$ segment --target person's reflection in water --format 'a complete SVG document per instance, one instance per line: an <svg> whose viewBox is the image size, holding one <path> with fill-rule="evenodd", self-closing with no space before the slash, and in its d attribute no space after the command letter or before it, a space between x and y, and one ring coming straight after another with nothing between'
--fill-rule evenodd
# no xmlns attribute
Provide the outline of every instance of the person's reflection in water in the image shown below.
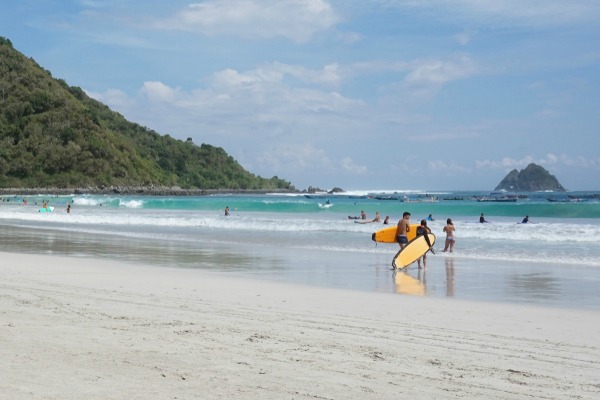
<svg viewBox="0 0 600 400"><path fill-rule="evenodd" d="M446 282L446 294L449 298L454 296L454 284L455 280L454 275L455 271L454 270L454 257L447 257L445 260Z"/></svg>
<svg viewBox="0 0 600 400"><path fill-rule="evenodd" d="M427 287L427 283L426 279L427 271L424 269L419 269L418 271L417 278L421 283L423 287L425 292L426 292Z"/></svg>
<svg viewBox="0 0 600 400"><path fill-rule="evenodd" d="M420 276L421 272L419 270L419 278L417 279L408 274L405 270L397 270L393 272L394 283L396 288L396 292L402 294L417 295L421 296L425 294L426 290L424 285L421 280Z"/></svg>

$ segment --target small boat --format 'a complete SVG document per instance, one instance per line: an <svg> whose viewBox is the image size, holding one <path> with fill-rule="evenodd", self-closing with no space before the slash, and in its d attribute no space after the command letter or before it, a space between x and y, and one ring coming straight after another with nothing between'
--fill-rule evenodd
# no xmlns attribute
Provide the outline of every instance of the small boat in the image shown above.
<svg viewBox="0 0 600 400"><path fill-rule="evenodd" d="M402 202L406 200L404 199L406 198L395 195L377 195L372 197L377 200L389 200L400 201Z"/></svg>
<svg viewBox="0 0 600 400"><path fill-rule="evenodd" d="M426 196L424 197L420 196L416 198L409 198L404 201L409 202L418 202L422 203L424 202L429 203L438 202L439 200L434 196Z"/></svg>
<svg viewBox="0 0 600 400"><path fill-rule="evenodd" d="M586 200L588 199L571 197L572 198L547 198L547 201L551 202L568 203L577 202L581 202L588 201Z"/></svg>
<svg viewBox="0 0 600 400"><path fill-rule="evenodd" d="M476 200L479 202L516 202L517 200L516 198L510 197L495 197L497 198L491 197L483 197Z"/></svg>
<svg viewBox="0 0 600 400"><path fill-rule="evenodd" d="M457 201L464 200L464 197L458 197L454 196L456 197L443 197L442 200L447 201Z"/></svg>

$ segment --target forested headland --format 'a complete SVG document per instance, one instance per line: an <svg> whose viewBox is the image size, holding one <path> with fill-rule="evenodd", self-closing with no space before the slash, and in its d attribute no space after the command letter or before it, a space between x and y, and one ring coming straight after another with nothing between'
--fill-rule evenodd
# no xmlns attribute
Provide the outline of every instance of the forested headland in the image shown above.
<svg viewBox="0 0 600 400"><path fill-rule="evenodd" d="M51 73L15 49L9 39L0 37L0 188L59 188L152 187L179 188L193 190L287 191L295 189L291 183L275 176L269 179L258 176L246 170L221 148L206 144L196 145L190 140L182 141L128 121L120 114L111 110L105 105L87 96L81 88L69 86L64 80L53 78Z"/></svg>

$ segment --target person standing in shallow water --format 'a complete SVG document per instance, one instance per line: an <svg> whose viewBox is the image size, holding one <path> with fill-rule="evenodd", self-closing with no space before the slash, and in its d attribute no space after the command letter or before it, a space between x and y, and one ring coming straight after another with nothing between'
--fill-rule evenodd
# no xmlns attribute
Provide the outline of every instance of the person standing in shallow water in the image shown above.
<svg viewBox="0 0 600 400"><path fill-rule="evenodd" d="M224 211L224 215L227 216L231 215L230 214L229 208L230 207L226 206Z"/></svg>
<svg viewBox="0 0 600 400"><path fill-rule="evenodd" d="M380 215L379 211L376 211L375 218L374 217L373 222L378 222L382 221L380 219Z"/></svg>
<svg viewBox="0 0 600 400"><path fill-rule="evenodd" d="M452 220L448 217L447 222L447 223L443 230L446 234L445 245L443 252L444 252L448 251L452 253L454 248L455 240L454 234L455 230Z"/></svg>
<svg viewBox="0 0 600 400"><path fill-rule="evenodd" d="M407 235L410 230L410 212L404 212L402 219L400 219L397 225L397 235L396 239L399 244L402 250L408 243L408 239Z"/></svg>

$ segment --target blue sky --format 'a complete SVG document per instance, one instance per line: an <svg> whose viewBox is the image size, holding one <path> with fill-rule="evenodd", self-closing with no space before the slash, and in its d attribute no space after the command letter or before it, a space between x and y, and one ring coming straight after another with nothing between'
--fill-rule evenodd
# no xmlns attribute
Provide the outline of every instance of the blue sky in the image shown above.
<svg viewBox="0 0 600 400"><path fill-rule="evenodd" d="M522 169L532 162L543 165L569 190L600 190L600 0L227 0L189 1L171 0L21 0L3 4L0 16L0 35L8 37L18 50L31 57L55 76L81 88L128 119L175 138L222 147L248 170L264 177L279 176L303 189L309 186L347 189L492 190L511 169Z"/></svg>

